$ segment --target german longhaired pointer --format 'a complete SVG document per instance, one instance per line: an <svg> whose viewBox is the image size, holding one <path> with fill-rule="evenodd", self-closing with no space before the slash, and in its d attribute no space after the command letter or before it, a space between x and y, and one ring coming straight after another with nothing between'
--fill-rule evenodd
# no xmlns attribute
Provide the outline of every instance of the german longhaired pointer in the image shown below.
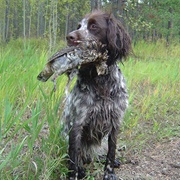
<svg viewBox="0 0 180 180"><path fill-rule="evenodd" d="M128 104L128 95L124 78L120 70L117 65L118 60L122 61L122 58L126 58L131 49L131 41L130 37L120 22L118 22L112 14L106 13L99 11L95 11L90 14L86 15L83 20L79 24L77 30L70 32L67 36L67 42L69 46L75 46L86 40L94 40L104 44L108 52L107 69L107 73L99 76L94 63L83 65L79 69L77 81L73 89L67 99L63 117L65 120L67 125L66 127L69 132L69 163L68 161L69 169L68 177L70 180L81 179L85 177L85 171L82 165L88 162L98 146L101 146L102 141L107 137L107 151L103 180L117 180L114 170L115 155L116 147L117 137L124 114Z"/></svg>

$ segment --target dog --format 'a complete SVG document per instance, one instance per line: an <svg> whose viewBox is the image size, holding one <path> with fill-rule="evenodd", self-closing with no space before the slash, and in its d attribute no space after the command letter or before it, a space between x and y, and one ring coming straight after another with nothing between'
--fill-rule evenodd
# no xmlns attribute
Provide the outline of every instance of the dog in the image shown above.
<svg viewBox="0 0 180 180"><path fill-rule="evenodd" d="M107 67L107 73L98 76L94 62L84 65L79 68L76 84L68 96L64 110L63 117L66 123L66 129L69 133L69 146L68 150L69 158L68 164L69 168L69 172L68 176L69 180L81 179L85 177L85 170L82 165L91 161L91 156L99 145L100 146L105 137L108 137L108 150L105 163L103 180L117 180L114 169L115 156L117 137L124 114L128 106L128 95L125 80L117 64L118 60L120 61L128 56L131 50L131 38L122 25L112 14L97 10L85 16L79 24L77 29L69 33L66 38L68 46L77 46L82 42L88 40L93 40L98 41L105 45L108 52Z"/></svg>

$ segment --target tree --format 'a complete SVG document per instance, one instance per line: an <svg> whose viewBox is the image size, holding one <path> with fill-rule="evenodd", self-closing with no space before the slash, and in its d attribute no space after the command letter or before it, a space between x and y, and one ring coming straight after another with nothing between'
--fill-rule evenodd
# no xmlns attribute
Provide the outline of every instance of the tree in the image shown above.
<svg viewBox="0 0 180 180"><path fill-rule="evenodd" d="M124 25L128 30L131 35L133 40L136 41L140 39L145 39L156 41L156 39L162 38L166 39L168 43L174 39L180 39L180 0L107 0L86 0L82 1L76 0L24 0L20 1L14 0L2 0L0 3L0 41L7 42L12 38L24 37L25 38L38 37L36 38L42 37L49 38L51 47L55 46L58 38L65 39L67 33L75 29L80 19L87 13L95 9L106 9L114 14Z"/></svg>
<svg viewBox="0 0 180 180"><path fill-rule="evenodd" d="M91 0L91 11L97 9L95 10L100 9L101 9L102 5L102 1L100 0Z"/></svg>

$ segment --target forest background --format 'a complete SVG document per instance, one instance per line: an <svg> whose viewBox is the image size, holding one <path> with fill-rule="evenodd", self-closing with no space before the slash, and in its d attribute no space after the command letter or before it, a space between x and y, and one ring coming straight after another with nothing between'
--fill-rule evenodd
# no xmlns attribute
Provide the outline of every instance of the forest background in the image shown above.
<svg viewBox="0 0 180 180"><path fill-rule="evenodd" d="M12 39L23 38L49 38L50 45L55 45L59 39L65 39L66 34L72 30L77 28L77 24L84 15L94 9L104 9L107 11L111 12L119 19L129 32L134 42L141 39L156 41L157 39L164 38L168 42L172 40L180 40L180 0L85 0L81 1L77 0L26 0L19 1L13 0L1 0L0 5L0 38L1 42L7 42Z"/></svg>

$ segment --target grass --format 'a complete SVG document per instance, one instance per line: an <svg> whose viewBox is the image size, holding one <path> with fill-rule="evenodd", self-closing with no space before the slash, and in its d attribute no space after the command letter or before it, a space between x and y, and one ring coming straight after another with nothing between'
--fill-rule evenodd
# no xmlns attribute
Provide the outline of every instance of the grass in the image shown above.
<svg viewBox="0 0 180 180"><path fill-rule="evenodd" d="M53 93L53 84L49 81L45 83L38 82L36 78L38 74L44 66L47 58L49 57L48 48L48 43L42 40L28 40L23 44L21 40L12 41L6 46L2 45L0 51L0 80L1 78L0 88L0 179L31 179L55 179L64 178L67 172L66 163L66 152L67 146L66 142L60 135L60 117L63 106L62 102L64 93L64 88L68 78L64 76L59 77L57 91ZM180 71L180 57L180 44L172 44L167 47L163 42L159 41L156 44L144 42L140 42L134 47L135 57L131 57L126 61L124 66L120 65L128 83L130 105L122 125L119 144L127 146L131 148L141 149L151 141L155 142L175 136L179 136L180 126L179 122L180 116ZM64 43L62 42L57 49L63 48Z"/></svg>
<svg viewBox="0 0 180 180"><path fill-rule="evenodd" d="M177 48L177 45L171 45L170 47L166 47L162 42L157 42L157 44L149 44L144 42L140 42L135 48L135 52L138 58L130 58L129 60L122 69L128 82L129 89L130 93L130 105L123 125L121 137L121 141L119 142L135 146L142 147L149 144L149 142L154 140L157 141L172 137L173 136L179 136L180 129L180 125L179 121L180 117L180 71L179 73L180 65L180 54Z"/></svg>

